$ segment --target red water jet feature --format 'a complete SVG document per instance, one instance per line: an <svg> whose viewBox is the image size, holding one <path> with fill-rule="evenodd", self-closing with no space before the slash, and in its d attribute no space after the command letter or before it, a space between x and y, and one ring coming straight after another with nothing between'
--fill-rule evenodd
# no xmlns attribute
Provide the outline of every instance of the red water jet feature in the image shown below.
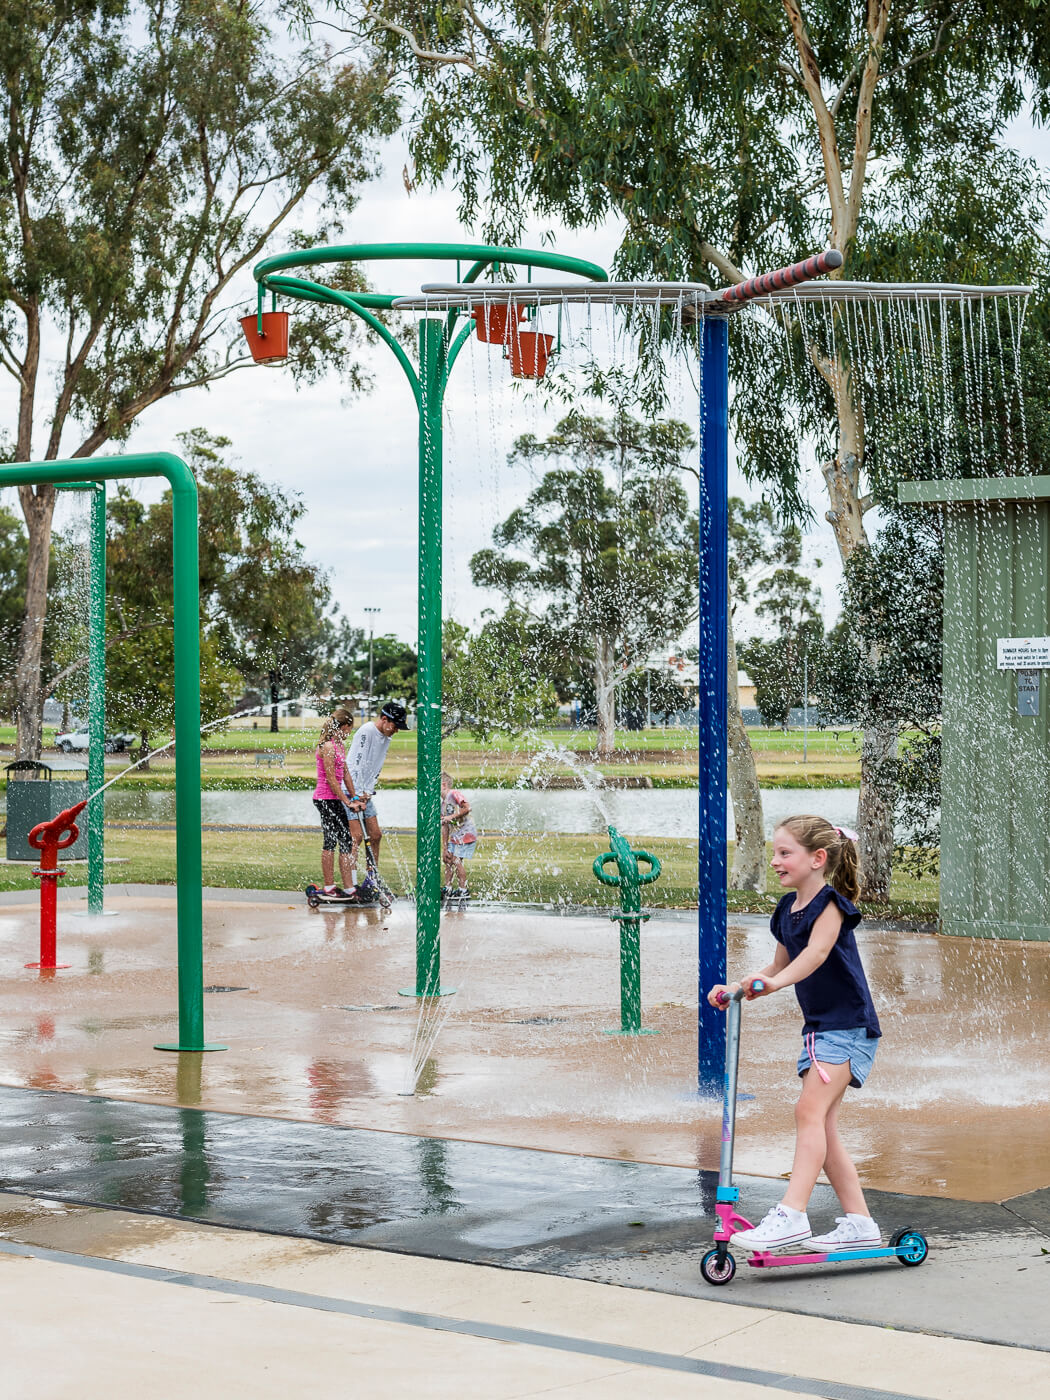
<svg viewBox="0 0 1050 1400"><path fill-rule="evenodd" d="M87 805L86 800L60 813L49 821L35 826L28 835L28 844L41 852L40 866L30 872L41 879L40 908L40 957L38 962L25 964L27 968L38 969L44 974L70 965L56 962L57 881L67 872L57 867L57 852L70 846L78 839L79 831L75 819Z"/></svg>

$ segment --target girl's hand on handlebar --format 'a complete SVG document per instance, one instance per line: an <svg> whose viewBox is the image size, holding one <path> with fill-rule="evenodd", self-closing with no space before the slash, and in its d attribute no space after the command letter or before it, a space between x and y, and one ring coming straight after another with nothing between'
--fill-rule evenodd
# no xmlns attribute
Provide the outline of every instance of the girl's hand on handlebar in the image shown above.
<svg viewBox="0 0 1050 1400"><path fill-rule="evenodd" d="M727 1009L732 993L739 988L739 982L730 985L718 984L713 987L708 994L707 1000L712 1007L723 1011Z"/></svg>
<svg viewBox="0 0 1050 1400"><path fill-rule="evenodd" d="M779 990L776 979L766 974L750 976L745 982L745 1000L751 1001Z"/></svg>

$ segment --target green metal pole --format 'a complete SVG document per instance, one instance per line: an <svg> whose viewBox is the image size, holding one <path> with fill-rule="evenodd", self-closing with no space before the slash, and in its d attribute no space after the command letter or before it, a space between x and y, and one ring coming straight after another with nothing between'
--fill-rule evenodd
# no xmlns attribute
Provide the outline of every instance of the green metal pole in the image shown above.
<svg viewBox="0 0 1050 1400"><path fill-rule="evenodd" d="M158 1049L185 1051L224 1050L224 1046L204 1043L203 1000L201 800L200 771L200 696L198 496L195 480L188 469L182 474L170 476L173 506L173 574L174 616L176 821L179 1042L156 1045Z"/></svg>
<svg viewBox="0 0 1050 1400"><path fill-rule="evenodd" d="M184 461L169 453L148 453L90 459L91 475L97 481L165 476L171 486L173 501L175 677L176 767L177 932L179 995L179 1042L158 1044L157 1049L181 1051L224 1050L225 1045L204 1042L203 1011L202 890L200 764L199 637L199 589L196 482ZM0 466L0 488L25 484L67 484L82 480L86 464L83 458Z"/></svg>
<svg viewBox="0 0 1050 1400"><path fill-rule="evenodd" d="M89 623L89 720L88 783L89 793L97 792L104 784L106 719L105 710L106 554L106 488L104 482L92 482ZM104 797L88 805L88 913L95 916L103 913L105 876L104 865Z"/></svg>
<svg viewBox="0 0 1050 1400"><path fill-rule="evenodd" d="M440 986L441 795L440 791L442 694L442 405L446 349L443 322L432 317L422 320L419 330L419 542L418 615L419 649L417 709L417 863L416 883L417 921L415 996L431 997L446 994L451 990Z"/></svg>

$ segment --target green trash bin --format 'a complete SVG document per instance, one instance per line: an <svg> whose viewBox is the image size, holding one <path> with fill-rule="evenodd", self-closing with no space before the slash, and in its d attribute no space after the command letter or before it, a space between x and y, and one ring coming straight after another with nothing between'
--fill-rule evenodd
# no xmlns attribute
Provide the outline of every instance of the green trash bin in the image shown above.
<svg viewBox="0 0 1050 1400"><path fill-rule="evenodd" d="M37 862L41 853L28 844L29 833L36 826L88 797L88 779L55 778L50 765L38 761L20 760L6 765L7 791L6 814L7 840L7 860ZM86 823L82 823L77 841L60 853L61 859L87 859L87 836Z"/></svg>

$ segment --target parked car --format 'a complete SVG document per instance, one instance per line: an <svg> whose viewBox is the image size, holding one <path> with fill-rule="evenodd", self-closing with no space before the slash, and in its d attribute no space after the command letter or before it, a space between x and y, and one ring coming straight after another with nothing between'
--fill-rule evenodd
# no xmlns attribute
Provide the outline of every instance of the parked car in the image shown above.
<svg viewBox="0 0 1050 1400"><path fill-rule="evenodd" d="M81 725L75 729L56 735L55 746L59 751L67 754L74 751L86 751L89 746L89 726ZM104 749L106 753L123 752L133 747L137 736L132 733L123 732L106 735Z"/></svg>

